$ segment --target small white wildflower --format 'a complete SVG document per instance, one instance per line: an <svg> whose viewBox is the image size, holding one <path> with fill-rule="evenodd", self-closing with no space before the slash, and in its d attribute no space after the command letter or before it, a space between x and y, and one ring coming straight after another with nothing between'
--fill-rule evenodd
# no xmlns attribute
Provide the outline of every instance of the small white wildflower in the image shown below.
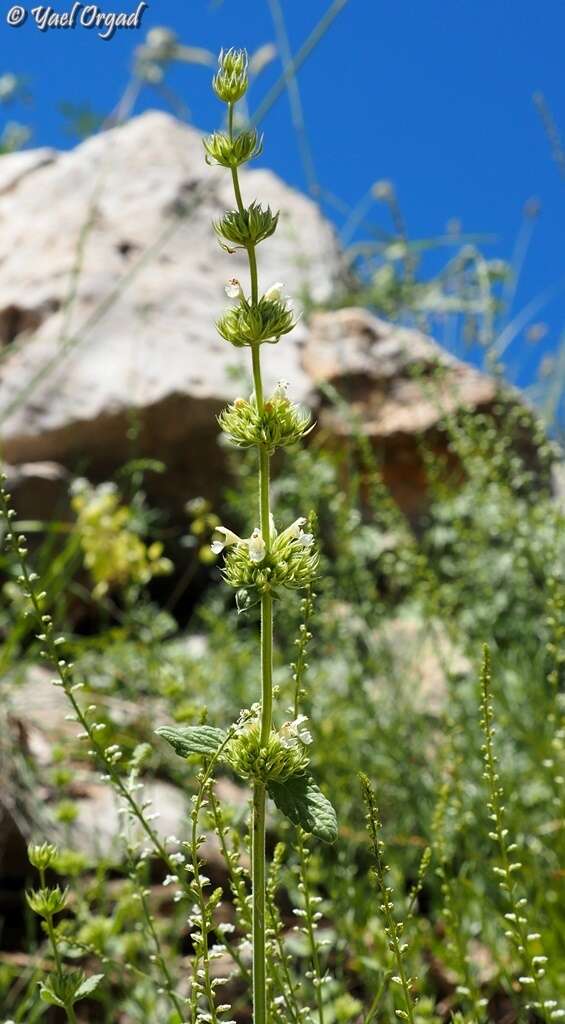
<svg viewBox="0 0 565 1024"><path fill-rule="evenodd" d="M309 745L313 742L311 733L305 726L308 720L305 715L299 715L295 720L284 723L280 730L281 744L285 749L290 749L296 746L299 742L305 745Z"/></svg>
<svg viewBox="0 0 565 1024"><path fill-rule="evenodd" d="M242 539L237 534L225 527L217 527L214 533L211 545L211 549L215 554L219 554L227 547L234 545L243 543Z"/></svg>
<svg viewBox="0 0 565 1024"><path fill-rule="evenodd" d="M283 299L284 283L277 281L272 284L267 290L264 294L264 298L271 301Z"/></svg>
<svg viewBox="0 0 565 1024"><path fill-rule="evenodd" d="M247 542L250 557L253 562L259 563L264 559L266 552L266 546L260 530L256 528Z"/></svg>
<svg viewBox="0 0 565 1024"><path fill-rule="evenodd" d="M282 399L286 398L286 395L289 385L288 381L281 379L277 383L271 397L274 399Z"/></svg>
<svg viewBox="0 0 565 1024"><path fill-rule="evenodd" d="M216 930L222 935L227 935L235 933L235 927L232 923L228 922L220 922L218 925Z"/></svg>
<svg viewBox="0 0 565 1024"><path fill-rule="evenodd" d="M225 284L225 291L227 296L232 299L241 299L243 296L243 292L239 280L236 278L232 278Z"/></svg>
<svg viewBox="0 0 565 1024"><path fill-rule="evenodd" d="M307 521L305 517L298 517L290 526L285 529L281 535L281 539L294 539L298 537L302 531L301 528L305 525Z"/></svg>

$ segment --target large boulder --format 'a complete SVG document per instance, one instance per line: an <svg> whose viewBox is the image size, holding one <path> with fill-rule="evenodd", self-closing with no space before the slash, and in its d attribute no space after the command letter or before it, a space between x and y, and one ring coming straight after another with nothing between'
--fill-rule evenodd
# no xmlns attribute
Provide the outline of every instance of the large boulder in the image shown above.
<svg viewBox="0 0 565 1024"><path fill-rule="evenodd" d="M106 476L135 451L148 451L166 460L170 469L165 484L174 498L182 481L183 492L206 490L220 459L214 436L214 416L237 389L234 372L247 366L247 352L228 346L215 332L214 319L227 302L222 286L231 275L246 278L246 254L225 255L219 247L210 223L234 203L229 173L206 166L200 133L162 113L150 112L114 130L95 136L69 152L44 151L3 157L0 163L0 340L6 348L0 366L0 429L4 456L9 463L54 460L70 468L82 467L96 478ZM242 194L281 211L279 230L260 252L260 278L265 285L282 278L293 295L307 294L316 302L329 299L341 275L341 256L333 231L312 201L293 190L268 170L241 170ZM292 342L269 348L268 379L291 378L297 396L306 398L310 385L300 365L299 352L307 328L301 323ZM131 442L131 427L140 429L136 445Z"/></svg>
<svg viewBox="0 0 565 1024"><path fill-rule="evenodd" d="M214 497L225 468L215 418L225 401L248 388L249 355L219 339L213 321L227 301L222 286L231 275L247 280L245 254L226 255L217 244L210 222L234 204L229 173L205 165L200 133L164 113L150 112L63 153L45 149L1 157L0 166L0 341L5 346L0 363L0 435L5 461L27 469L15 474L14 496L26 494L25 515L33 513L32 480L38 480L37 516L45 514L49 488L61 498L61 476L29 465L54 462L97 480L105 479L132 456L149 455L166 463L166 473L152 478L150 497L174 511L196 493ZM349 400L364 429L384 452L385 473L398 502L409 515L416 515L425 502L425 486L417 449L417 436L434 431L446 407L486 408L493 403L497 390L491 380L451 358L422 333L396 328L361 309L340 309L302 319L294 332L264 353L267 384L286 377L292 384L292 396L310 405L331 443L352 427L326 399L330 384ZM332 301L343 279L343 260L333 230L312 201L288 187L270 171L242 169L241 180L245 200L257 198L281 212L279 230L259 251L261 283L282 279L298 304L305 295L314 306ZM445 369L440 381L433 371L440 364Z"/></svg>
<svg viewBox="0 0 565 1024"><path fill-rule="evenodd" d="M315 386L318 429L323 431L325 443L339 446L345 439L361 429L377 454L385 481L400 508L411 520L416 521L427 505L427 475L422 456L421 440L425 437L427 450L434 449L454 466L453 456L448 453L448 440L442 424L445 417L462 409L490 412L500 392L494 380L451 356L433 340L417 330L395 326L359 308L344 309L316 314L312 319L302 358L303 367Z"/></svg>

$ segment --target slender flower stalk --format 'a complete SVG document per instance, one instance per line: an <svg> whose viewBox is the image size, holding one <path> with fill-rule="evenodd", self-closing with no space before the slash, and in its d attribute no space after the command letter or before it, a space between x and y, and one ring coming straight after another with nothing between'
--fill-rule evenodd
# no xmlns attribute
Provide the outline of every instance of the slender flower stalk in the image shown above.
<svg viewBox="0 0 565 1024"><path fill-rule="evenodd" d="M252 868L253 1024L267 1024L267 1000L266 895L267 873L265 845L266 798L268 793L294 823L330 842L338 834L334 811L307 774L309 760L304 747L311 741L295 697L295 721L285 723L278 731L273 728L273 603L278 588L311 590L319 562L311 534L304 531L306 518L302 516L279 533L271 512L270 461L277 448L295 444L311 429L310 418L286 397L286 386L282 381L271 395L265 396L261 362L261 344L275 344L295 327L295 316L279 281L260 294L256 247L275 232L279 215L255 201L245 207L239 176L239 167L262 152L262 140L254 129L235 132L234 110L248 88L247 54L243 50L229 50L220 54L218 71L213 80L213 91L227 106L227 132L217 132L204 141L207 161L230 170L236 205L213 226L224 251L246 250L249 273L249 291L234 277L226 285L226 295L236 303L219 318L216 326L221 337L233 346L250 348L253 393L248 401L238 397L219 417L220 426L234 447L256 447L258 455L258 525L245 540L226 527L218 527L211 547L216 554L225 550L224 578L237 589L238 607L245 608L255 594L261 609L260 644L261 692L254 722L248 723L230 745L225 757L233 769L252 781ZM293 667L299 691L306 644L298 667Z"/></svg>
<svg viewBox="0 0 565 1024"><path fill-rule="evenodd" d="M309 871L310 853L305 843L303 834L299 829L298 836L299 874L299 882L298 886L303 898L303 908L299 911L304 923L301 929L307 940L312 964L311 974L316 996L318 1024L324 1024L324 1005L323 986L325 978L322 972L319 947L316 935L319 920L323 914L315 908L321 901L320 897L312 894L309 881Z"/></svg>
<svg viewBox="0 0 565 1024"><path fill-rule="evenodd" d="M91 975L88 979L82 970L71 970L66 967L61 955L54 917L66 909L68 897L68 889L61 890L59 886L48 887L46 874L47 870L54 865L57 857L57 850L52 844L44 843L40 845L31 844L28 848L28 855L30 862L38 871L40 880L40 888L26 892L26 899L30 909L42 919L44 929L48 937L53 957L55 970L40 986L41 1000L51 1005L64 1009L68 1024L78 1024L74 1007L75 1003L86 997L94 991L102 979L102 975Z"/></svg>
<svg viewBox="0 0 565 1024"><path fill-rule="evenodd" d="M398 1018L416 1024L415 1001L413 994L413 987L416 980L408 975L405 962L408 946L402 937L404 925L394 917L393 889L387 883L388 866L384 859L384 844L380 836L382 826L380 820L375 794L367 776L361 772L360 779L363 797L367 813L366 819L373 859L373 878L382 901L380 907L389 949L397 972L391 979L400 989L403 1005L402 1009L396 1008L395 1013Z"/></svg>
<svg viewBox="0 0 565 1024"><path fill-rule="evenodd" d="M265 1024L267 1013L266 948L266 863L265 844L266 822L266 787L264 781L254 780L253 792L252 832L253 956L253 1000L255 1024ZM261 598L261 722L260 745L264 749L270 736L272 721L273 635L273 613L271 592L265 591ZM264 447L259 447L259 505L261 533L267 556L270 550L270 456ZM252 346L252 367L256 407L260 418L264 412L264 399L259 344ZM258 306L258 275L255 243L250 240L246 248L248 257L251 289L251 308ZM232 166L231 173L237 208L240 216L245 216L237 166ZM229 136L233 143L233 126L234 102L228 102Z"/></svg>
<svg viewBox="0 0 565 1024"><path fill-rule="evenodd" d="M491 667L489 647L485 644L483 648L483 657L480 678L483 743L484 777L488 794L487 806L492 827L488 835L498 849L498 863L493 869L507 907L504 918L506 928L505 935L512 947L523 971L518 980L528 999L526 1010L534 1010L546 1021L562 1019L565 1012L554 999L547 999L544 992L547 958L543 951L540 933L532 930L532 925L529 918L527 897L521 894L517 878L522 868L522 863L515 859L517 852L517 844L511 840L505 822L504 792L498 770L498 759L495 752L494 741L495 733L493 705L491 691Z"/></svg>

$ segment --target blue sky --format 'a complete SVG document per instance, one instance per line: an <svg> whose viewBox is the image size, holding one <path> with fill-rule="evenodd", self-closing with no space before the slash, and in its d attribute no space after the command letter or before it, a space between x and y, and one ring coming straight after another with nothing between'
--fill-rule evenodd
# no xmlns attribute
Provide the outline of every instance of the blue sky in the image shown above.
<svg viewBox="0 0 565 1024"><path fill-rule="evenodd" d="M565 325L565 182L554 159L531 96L540 89L565 136L563 53L565 6L562 0L546 0L537 8L528 0L446 0L350 0L300 72L299 79L307 131L319 184L353 206L376 179L394 181L411 238L426 238L443 233L450 218L459 218L465 232L489 234L496 238L485 250L490 257L510 257L527 200L535 195L542 205L514 304L514 313L554 285L553 299L533 318L548 325L547 334L536 346L519 335L507 354L522 383L530 382L542 354L556 349ZM1 113L32 124L34 144L71 145L58 105L63 100L89 104L101 114L112 109L126 85L133 52L151 26L170 25L184 43L216 50L223 45L244 45L250 50L275 38L267 0L150 0L141 31L120 32L107 42L86 29L38 31L30 17L21 28L9 28L3 17L0 26L4 70L27 76L33 101L27 108L20 105ZM283 94L264 121L267 143L264 160L296 187L306 188L305 174L290 120L288 98ZM220 110L209 89L208 69L183 65L173 69L168 81L190 108L193 122L206 129L217 126ZM328 7L331 0L282 0L292 51L297 49ZM254 87L257 103L278 75L274 64ZM132 11L136 0L101 0L101 9ZM150 90L144 91L137 109L164 105ZM376 226L389 226L382 206L371 215ZM72 0L53 0L53 10L65 11Z"/></svg>

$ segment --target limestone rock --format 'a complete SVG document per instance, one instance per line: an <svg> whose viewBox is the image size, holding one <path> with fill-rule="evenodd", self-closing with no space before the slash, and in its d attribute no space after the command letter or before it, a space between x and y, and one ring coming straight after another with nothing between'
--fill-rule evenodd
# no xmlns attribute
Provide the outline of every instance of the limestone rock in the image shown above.
<svg viewBox="0 0 565 1024"><path fill-rule="evenodd" d="M52 461L97 480L107 479L131 457L148 456L163 461L167 472L148 476L149 498L177 513L187 499L199 494L214 497L225 472L225 456L218 444L215 417L227 399L248 389L248 351L233 348L217 337L213 318L227 305L223 284L232 275L247 281L246 254L225 255L217 244L210 222L234 204L229 174L205 165L200 133L163 113L151 112L87 140L68 153L40 150L5 156L0 163L0 342L6 346L0 366L0 431L4 459L15 465ZM292 382L292 397L311 405L330 444L351 428L328 402L321 385L333 385L351 404L367 432L383 451L385 475L403 510L416 516L425 503L425 478L417 456L417 435L433 433L443 411L463 403L473 408L487 408L496 396L495 382L451 358L421 332L397 328L358 308L314 314L279 344L266 348L266 384L285 377ZM269 170L242 169L242 194L281 211L279 230L259 251L261 283L283 280L297 304L305 293L317 305L333 298L343 279L343 261L333 230L312 201L288 187ZM440 364L445 370L441 386L432 372Z"/></svg>
<svg viewBox="0 0 565 1024"><path fill-rule="evenodd" d="M0 779L3 783L0 803L0 879L19 872L26 861L25 844L32 835L43 835L56 840L61 837L49 812L58 795L48 783L49 769L54 766L53 751L57 745L71 746L80 727L69 716L69 702L61 688L51 684L53 673L43 665L22 665L17 672L2 681L6 700L0 716ZM76 810L76 818L70 825L68 837L72 848L82 851L93 861L99 858L121 861L126 851L115 839L123 831L124 805L109 785L100 782L92 760L75 764L69 793ZM149 778L144 781L142 802L151 801L153 811L159 813L153 825L161 840L173 834L183 839L189 835L191 797L177 786L160 778ZM154 724L170 720L159 700L145 700L142 705L117 698L97 695L98 705L109 712L114 722L120 724L131 733L152 734ZM237 784L229 778L220 776L215 786L220 802L242 814L250 796L248 789ZM202 855L220 878L226 872L216 834L209 833L201 849ZM141 826L133 822L128 833L144 844L145 839ZM33 771L37 772L36 788L27 793L26 779L33 777ZM19 772L25 762L28 768Z"/></svg>
<svg viewBox="0 0 565 1024"><path fill-rule="evenodd" d="M415 521L427 506L426 475L418 441L425 435L427 447L446 454L448 441L439 429L442 417L462 407L485 411L494 405L498 392L494 380L451 356L435 342L420 331L392 325L359 308L345 308L335 311L319 313L312 317L302 356L303 367L318 390L317 422L327 444L339 445L341 439L361 429L370 439L379 456L384 479L403 512ZM346 410L328 396L328 386L347 402Z"/></svg>
<svg viewBox="0 0 565 1024"><path fill-rule="evenodd" d="M215 333L214 319L228 303L222 287L231 275L246 279L246 254L226 255L218 246L210 222L233 204L229 175L205 165L200 133L165 114L151 111L123 126L93 137L68 153L4 156L0 178L0 263L0 340L7 346L0 369L0 428L5 459L12 463L53 460L74 468L79 460L93 477L104 477L132 454L131 427L139 427L138 449L167 459L173 492L180 475L196 491L220 459L214 436L214 413L244 385L235 382L232 370L248 365L247 353L227 345ZM242 170L242 193L281 210L280 229L260 253L261 280L266 284L281 278L294 296L307 292L316 301L327 300L335 288L341 271L341 256L332 230L311 201L288 187L268 170ZM310 388L297 356L307 328L301 323L292 344L270 348L269 378L291 377L296 393L303 398Z"/></svg>

